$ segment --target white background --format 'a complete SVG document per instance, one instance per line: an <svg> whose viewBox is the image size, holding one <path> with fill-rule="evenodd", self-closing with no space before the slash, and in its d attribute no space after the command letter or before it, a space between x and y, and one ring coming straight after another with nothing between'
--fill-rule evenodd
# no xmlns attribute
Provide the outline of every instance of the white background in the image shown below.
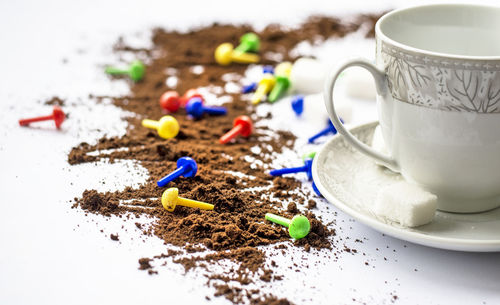
<svg viewBox="0 0 500 305"><path fill-rule="evenodd" d="M94 105L87 93L120 95L127 92L126 83L117 81L111 82L102 72L102 66L117 60L111 53L111 45L119 35L125 35L129 42L144 45L153 26L182 29L202 25L215 20L230 22L250 22L260 27L270 22L296 24L315 12L341 16L359 12L377 12L407 4L401 1L241 1L157 1L89 1L72 2L66 1L0 1L0 55L1 61L0 85L0 304L198 304L206 302L204 297L213 291L205 286L205 279L194 271L184 275L182 268L171 264L157 268L160 274L153 276L138 270L137 258L165 253L165 246L156 238L143 239L132 223L113 218L107 219L72 209L69 201L86 189L112 190L144 181L145 170L128 163L69 166L66 157L71 147L83 141L93 142L101 136L122 134L126 125L120 118L126 113L110 105ZM319 204L317 214L324 214L325 219L336 219L339 245L345 243L358 249L359 255L342 254L337 261L328 256L328 251L307 254L309 268L292 273L285 267L301 260L303 250L291 248L282 258L273 257L283 266L284 281L278 282L271 288L275 294L299 303L322 304L350 303L389 304L393 293L397 295L399 304L500 304L500 254L463 253L432 249L407 243L385 236L357 223L341 213L333 218L334 208L323 202ZM29 115L50 112L51 108L40 102L54 95L67 99L70 117L61 131L56 131L51 124L41 124L33 128L18 128L17 119ZM373 102L355 101L355 123L376 119ZM340 50L333 48L331 52L337 56L349 54L351 49L342 49L339 42ZM120 232L120 242L111 241L108 235ZM210 303L227 304L222 297ZM364 239L362 244L352 243L355 238ZM371 55L373 50L363 49L362 54ZM309 134L318 127L311 126Z"/></svg>

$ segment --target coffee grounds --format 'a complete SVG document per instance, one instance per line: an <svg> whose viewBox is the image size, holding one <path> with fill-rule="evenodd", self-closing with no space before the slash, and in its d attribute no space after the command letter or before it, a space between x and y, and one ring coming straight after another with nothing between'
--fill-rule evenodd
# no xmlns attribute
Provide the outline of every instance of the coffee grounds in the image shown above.
<svg viewBox="0 0 500 305"><path fill-rule="evenodd" d="M214 296L223 296L234 303L267 304L290 304L290 302L245 286L258 280L264 283L281 280L276 263L267 266L264 251L256 247L292 241L284 227L264 221L264 213L271 212L291 218L302 209L316 207L313 192L301 188L301 182L292 178L270 178L263 165L268 164L285 149L293 149L295 136L287 131L274 131L260 125L248 139L239 139L227 145L218 145L218 138L231 128L234 118L239 115L250 115L255 122L272 118L270 114L259 118L252 107L237 94L223 94L232 97L232 102L226 103L229 115L191 120L182 109L174 115L180 124L180 131L176 139L161 139L154 130L143 128L140 123L143 118L158 119L163 115L158 104L159 96L168 89L165 83L166 69L175 69L178 80L177 91L182 95L187 89L212 85L224 88L224 75L228 73L243 76L247 66L241 65L219 66L214 62L213 52L220 43L229 41L236 43L241 35L254 30L249 26L222 25L215 23L210 26L184 33L154 29L153 49L137 49L127 46L121 38L114 47L116 53L130 52L151 58L143 82L131 83L131 96L112 97L114 104L138 115L128 119L129 127L123 137L102 138L94 145L83 143L72 149L68 157L69 164L75 164L105 160L133 160L148 170L149 179L137 188L127 187L121 191L100 193L94 190L86 190L73 206L88 212L106 216L117 215L127 221L133 217L152 217L151 225L135 224L146 236L154 235L160 238L168 245L181 247L184 251L166 249L164 253L151 258L139 258L139 269L155 274L150 261L171 258L176 263L183 265L186 271L205 269L208 284L215 288ZM372 27L379 16L358 16L353 23L344 23L337 19L324 17L313 17L297 28L285 29L278 25L270 25L258 34L261 39L262 64L277 64L265 54L280 54L283 60L293 61L289 51L300 42L343 36L366 24ZM176 168L176 159L188 155L198 162L198 172L195 178L179 178L167 186L179 188L179 196L215 204L213 212L177 206L174 212L168 212L162 206L160 200L164 188L157 188L156 181ZM327 228L311 211L303 212L311 221L311 232L307 237L292 243L307 251L334 247L331 236L335 235L335 230ZM215 273L207 268L211 264L223 264L228 260L238 265L229 272ZM193 65L203 65L204 73L193 73L191 69ZM250 153L252 146L260 148L261 154ZM286 210L282 209L283 201L290 201ZM286 245L280 244L278 249L285 251ZM208 250L216 251L209 254L203 254ZM98 100L104 97L92 96ZM271 131L276 137L269 137Z"/></svg>
<svg viewBox="0 0 500 305"><path fill-rule="evenodd" d="M55 96L49 99L44 102L45 105L49 105L56 106L54 105L61 106L65 106L65 101L62 99L58 97Z"/></svg>

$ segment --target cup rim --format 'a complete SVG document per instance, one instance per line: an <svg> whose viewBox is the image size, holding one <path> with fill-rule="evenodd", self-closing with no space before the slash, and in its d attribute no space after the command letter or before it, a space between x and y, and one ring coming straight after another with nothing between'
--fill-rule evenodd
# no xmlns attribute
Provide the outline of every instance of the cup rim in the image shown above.
<svg viewBox="0 0 500 305"><path fill-rule="evenodd" d="M398 14L401 12L407 11L418 8L441 7L456 7L460 6L472 8L473 7L489 8L500 9L500 6L487 5L479 4L462 4L459 3L455 4L433 4L419 5L409 6L393 10L383 15L376 23L375 28L375 32L376 36L385 41L396 47L425 55L443 57L456 59L475 60L481 60L500 61L500 56L480 56L460 55L448 53L436 52L418 48L409 46L405 44L396 41L390 38L384 34L380 27L384 20L388 18L393 15Z"/></svg>

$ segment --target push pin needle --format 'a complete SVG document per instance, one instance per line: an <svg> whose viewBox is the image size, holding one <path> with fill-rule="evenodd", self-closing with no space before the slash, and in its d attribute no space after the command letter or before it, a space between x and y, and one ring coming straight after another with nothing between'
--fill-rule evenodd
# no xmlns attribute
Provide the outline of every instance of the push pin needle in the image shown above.
<svg viewBox="0 0 500 305"><path fill-rule="evenodd" d="M157 182L158 187L164 187L170 182L182 176L187 178L194 177L197 172L197 164L195 160L189 157L182 157L177 160L177 169L164 177Z"/></svg>
<svg viewBox="0 0 500 305"><path fill-rule="evenodd" d="M251 134L253 129L253 125L251 119L247 116L241 115L243 116L240 116L236 117L233 123L233 128L225 134L219 139L220 144L225 144L227 143L232 139L239 135L243 136L244 137L249 137Z"/></svg>
<svg viewBox="0 0 500 305"><path fill-rule="evenodd" d="M196 119L200 118L202 117L204 113L206 113L210 115L226 115L227 111L225 107L212 107L204 106L203 104L203 100L200 98L196 97L189 100L189 101L186 105L186 112L191 116Z"/></svg>
<svg viewBox="0 0 500 305"><path fill-rule="evenodd" d="M258 86L257 82L251 82L251 83L243 87L241 92L244 94L252 92L256 90ZM267 65L263 67L263 74L274 74L274 69L272 66L268 65Z"/></svg>
<svg viewBox="0 0 500 305"><path fill-rule="evenodd" d="M243 34L240 38L240 43L235 49L235 51L244 52L258 52L260 48L260 40L258 36L254 33L250 33Z"/></svg>
<svg viewBox="0 0 500 305"><path fill-rule="evenodd" d="M331 133L335 135L337 132L337 131L333 124L329 119L328 121L328 126L324 129L315 135L311 137L308 139L308 143L314 143L315 140L323 136ZM344 123L342 119L339 120L343 123Z"/></svg>
<svg viewBox="0 0 500 305"><path fill-rule="evenodd" d="M296 215L291 219L286 218L281 216L270 213L265 213L265 219L274 223L279 224L288 228L289 233L290 237L296 239L300 239L306 237L310 231L311 226L308 218L302 215Z"/></svg>
<svg viewBox="0 0 500 305"><path fill-rule="evenodd" d="M313 159L311 158L306 158L304 161L304 166L299 167L287 168L271 170L270 173L271 176L281 176L287 174L304 172L307 174L308 180L312 180L312 167Z"/></svg>
<svg viewBox="0 0 500 305"><path fill-rule="evenodd" d="M266 73L260 81L259 80L258 86L252 98L251 102L255 105L260 103L263 98L267 95L267 93L271 91L274 86L276 82L275 78L272 74Z"/></svg>
<svg viewBox="0 0 500 305"><path fill-rule="evenodd" d="M158 121L147 119L142 120L142 126L147 128L156 129L158 132L159 136L165 139L173 138L178 134L179 130L179 125L177 121L174 117L168 115L164 116Z"/></svg>
<svg viewBox="0 0 500 305"><path fill-rule="evenodd" d="M65 114L60 107L54 105L53 110L53 111L51 115L32 118L24 119L19 120L19 124L22 126L26 126L30 124L30 123L49 120L54 120L56 127L59 129L66 117Z"/></svg>
<svg viewBox="0 0 500 305"><path fill-rule="evenodd" d="M133 61L132 61L128 68L124 69L113 67L107 67L105 70L106 73L112 75L127 75L135 82L137 82L143 79L145 72L145 67L143 63L139 60L135 60Z"/></svg>
<svg viewBox="0 0 500 305"><path fill-rule="evenodd" d="M162 204L165 209L170 212L174 211L177 205L188 207L197 208L205 210L214 210L214 205L203 202L198 201L184 198L178 196L178 188L169 188L163 192L162 199L161 197Z"/></svg>
<svg viewBox="0 0 500 305"><path fill-rule="evenodd" d="M272 89L269 95L269 102L274 103L282 95L287 91L290 86L290 76L292 67L292 63L288 62L284 62L279 64L276 68L276 73L275 71L276 79L276 83Z"/></svg>

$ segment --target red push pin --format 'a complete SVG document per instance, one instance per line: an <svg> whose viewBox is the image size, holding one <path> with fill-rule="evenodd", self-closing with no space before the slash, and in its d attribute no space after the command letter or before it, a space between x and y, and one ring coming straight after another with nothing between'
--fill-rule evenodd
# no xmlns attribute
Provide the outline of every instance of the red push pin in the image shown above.
<svg viewBox="0 0 500 305"><path fill-rule="evenodd" d="M184 107L191 98L198 97L203 100L203 98L196 89L189 89L181 98L176 91L165 91L160 98L160 106L171 113L177 112L180 107Z"/></svg>
<svg viewBox="0 0 500 305"><path fill-rule="evenodd" d="M51 115L45 116L19 120L19 124L22 126L26 126L33 122L36 122L50 120L54 120L56 127L59 129L61 125L65 119L65 114L60 107L56 106L54 106L53 111Z"/></svg>
<svg viewBox="0 0 500 305"><path fill-rule="evenodd" d="M244 137L248 137L250 136L252 132L253 126L251 119L247 116L243 115L236 117L233 123L233 128L225 134L219 139L220 144L226 144L232 139L239 135L243 136Z"/></svg>

